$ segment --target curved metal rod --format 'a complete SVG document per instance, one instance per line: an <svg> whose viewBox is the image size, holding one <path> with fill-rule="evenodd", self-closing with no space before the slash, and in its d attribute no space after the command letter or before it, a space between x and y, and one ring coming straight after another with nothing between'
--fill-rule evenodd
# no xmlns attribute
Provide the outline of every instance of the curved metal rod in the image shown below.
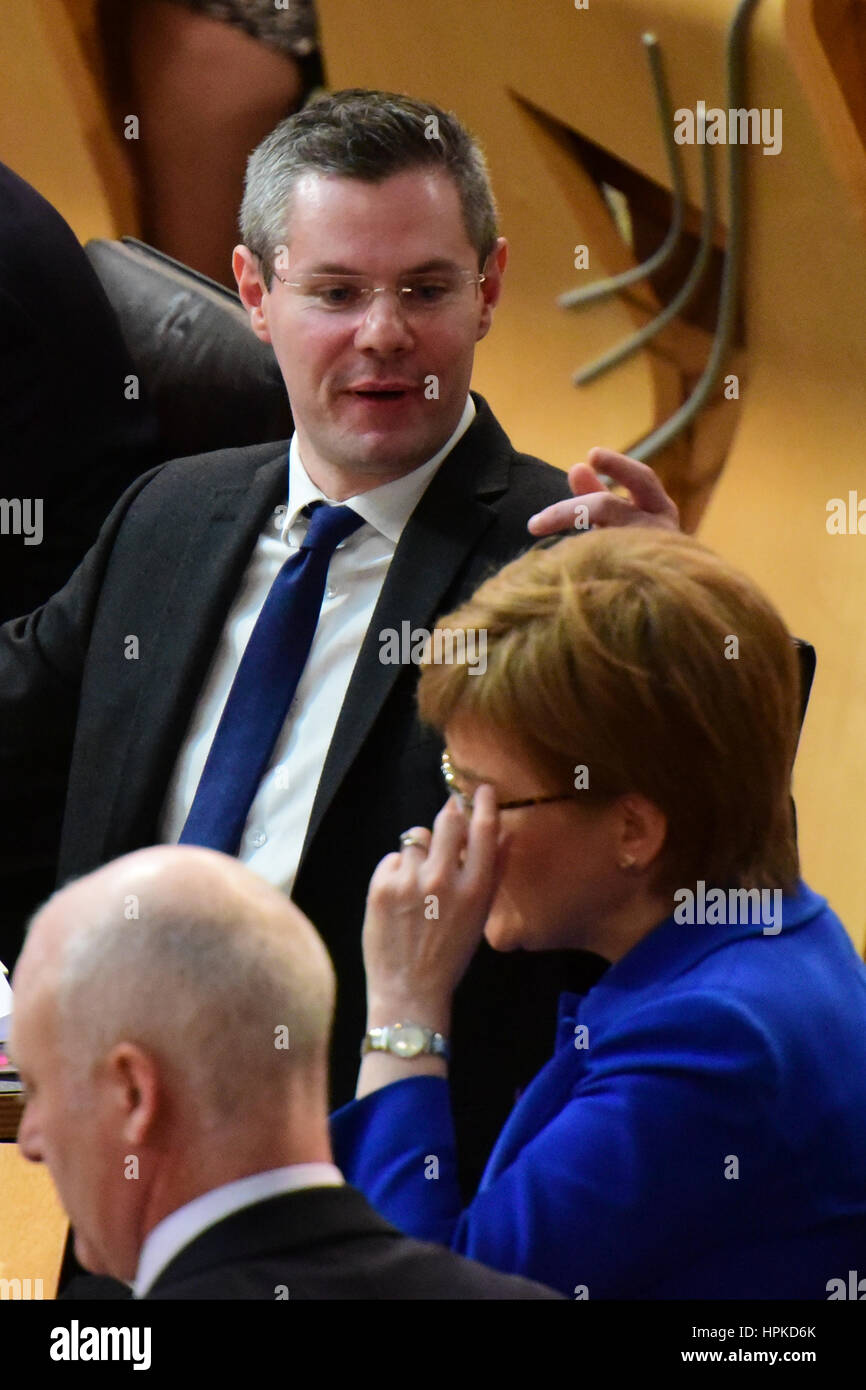
<svg viewBox="0 0 866 1390"><path fill-rule="evenodd" d="M602 280L582 289L568 291L557 297L557 305L562 308L581 307L610 297L622 290L657 273L671 258L679 243L683 230L686 191L682 157L674 135L674 116L663 67L658 39L653 33L646 33L642 37L650 64L671 176L674 204L672 219L668 233L658 250L646 261L616 276Z"/></svg>
<svg viewBox="0 0 866 1390"><path fill-rule="evenodd" d="M654 338L686 308L705 277L710 261L717 206L713 152L704 140L706 119L702 112L699 123L702 148L703 215L699 248L689 275L678 293L665 309L643 328L611 350L574 374L573 380L576 385L587 385L633 355Z"/></svg>
<svg viewBox="0 0 866 1390"><path fill-rule="evenodd" d="M707 402L721 374L735 330L743 263L745 208L745 149L738 143L729 144L729 236L720 297L719 319L711 353L705 370L690 398L661 426L629 449L628 454L645 462L666 447L687 428ZM730 27L727 48L727 84L729 109L738 109L745 105L746 93L748 27L752 12L760 0L741 0Z"/></svg>

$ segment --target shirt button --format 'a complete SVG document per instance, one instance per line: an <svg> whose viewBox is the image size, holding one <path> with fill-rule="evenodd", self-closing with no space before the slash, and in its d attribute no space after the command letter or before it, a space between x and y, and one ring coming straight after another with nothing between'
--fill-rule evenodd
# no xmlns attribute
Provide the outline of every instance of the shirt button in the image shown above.
<svg viewBox="0 0 866 1390"><path fill-rule="evenodd" d="M267 834L261 830L257 830L250 833L250 841L253 846L257 848L262 847L267 841Z"/></svg>
<svg viewBox="0 0 866 1390"><path fill-rule="evenodd" d="M329 585L326 589L326 599L332 599L337 596L338 590L335 585Z"/></svg>

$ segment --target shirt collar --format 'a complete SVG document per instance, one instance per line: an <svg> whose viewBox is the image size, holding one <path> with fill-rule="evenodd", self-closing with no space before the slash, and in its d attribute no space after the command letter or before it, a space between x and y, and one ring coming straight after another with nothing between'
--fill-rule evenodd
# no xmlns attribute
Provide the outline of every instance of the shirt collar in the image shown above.
<svg viewBox="0 0 866 1390"><path fill-rule="evenodd" d="M366 521L396 546L407 522L440 465L469 428L476 414L476 408L471 396L467 396L466 404L456 429L437 453L410 473L358 495L345 499L344 505L349 506ZM284 541L301 511L315 501L332 502L308 476L302 461L296 432L291 438L289 452L289 484L288 505L280 536Z"/></svg>
<svg viewBox="0 0 866 1390"><path fill-rule="evenodd" d="M233 1213L270 1197L303 1188L344 1185L344 1179L338 1168L330 1163L308 1163L292 1165L247 1176L206 1192L166 1216L149 1232L141 1248L133 1289L135 1298L143 1297L178 1253L206 1230Z"/></svg>

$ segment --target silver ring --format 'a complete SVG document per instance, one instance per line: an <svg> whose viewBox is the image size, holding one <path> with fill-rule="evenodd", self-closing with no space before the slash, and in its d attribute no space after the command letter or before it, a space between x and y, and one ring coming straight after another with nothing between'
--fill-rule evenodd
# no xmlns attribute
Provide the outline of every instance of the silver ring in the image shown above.
<svg viewBox="0 0 866 1390"><path fill-rule="evenodd" d="M413 835L409 832L404 832L400 837L400 844L401 848L416 847L426 850L427 846L426 842Z"/></svg>

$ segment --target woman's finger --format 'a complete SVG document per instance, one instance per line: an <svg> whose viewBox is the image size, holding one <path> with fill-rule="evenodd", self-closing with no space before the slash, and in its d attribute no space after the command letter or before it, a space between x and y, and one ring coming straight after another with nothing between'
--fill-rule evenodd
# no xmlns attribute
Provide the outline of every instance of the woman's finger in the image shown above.
<svg viewBox="0 0 866 1390"><path fill-rule="evenodd" d="M409 854L412 858L425 857L429 851L431 839L431 831L425 827L415 826L400 835L400 848L401 854Z"/></svg>
<svg viewBox="0 0 866 1390"><path fill-rule="evenodd" d="M494 789L486 784L478 788L474 796L473 810L464 862L464 874L468 885L487 893L492 886L496 861L499 836L499 817Z"/></svg>
<svg viewBox="0 0 866 1390"><path fill-rule="evenodd" d="M468 824L465 814L454 798L449 799L436 817L427 863L430 877L447 878L456 874L460 866L460 856L467 842Z"/></svg>

